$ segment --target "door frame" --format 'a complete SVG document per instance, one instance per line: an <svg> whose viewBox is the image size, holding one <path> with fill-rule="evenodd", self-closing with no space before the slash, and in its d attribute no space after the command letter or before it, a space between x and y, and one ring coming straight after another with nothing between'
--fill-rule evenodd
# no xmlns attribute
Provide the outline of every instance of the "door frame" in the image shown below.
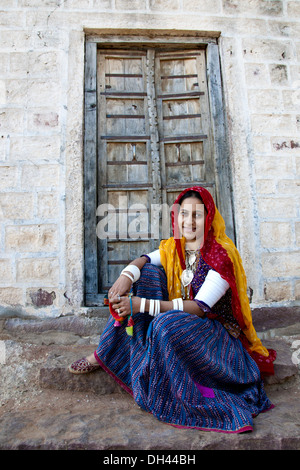
<svg viewBox="0 0 300 470"><path fill-rule="evenodd" d="M199 32L183 32L177 31L176 35L162 31L149 32L143 31L138 35L137 31L125 34L109 31L102 34L86 34L85 51L84 130L84 234L85 306L92 306L103 305L103 294L99 294L99 253L95 222L97 207L97 162L98 158L97 125L97 49L107 47L126 48L143 47L190 48L199 47L206 50L206 60L208 95L212 127L212 152L214 156L216 189L216 204L225 221L227 235L235 242L235 231L232 188L232 177L230 169L230 155L225 114L224 97L222 86L222 78L217 37L219 33L208 37Z"/></svg>

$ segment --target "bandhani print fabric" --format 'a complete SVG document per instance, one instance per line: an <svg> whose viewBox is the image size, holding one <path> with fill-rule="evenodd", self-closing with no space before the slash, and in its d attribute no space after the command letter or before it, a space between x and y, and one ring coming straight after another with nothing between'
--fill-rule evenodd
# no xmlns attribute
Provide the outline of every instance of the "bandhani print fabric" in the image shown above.
<svg viewBox="0 0 300 470"><path fill-rule="evenodd" d="M263 375L274 375L274 370L273 363L276 357L276 352L271 349L267 350L262 344L256 333L252 321L252 316L247 295L247 285L245 273L239 253L234 244L225 232L225 223L216 206L210 193L203 187L196 186L185 190L179 195L174 204L174 209L172 212L172 223L175 236L165 241L161 241L160 249L161 259L168 278L168 288L170 298L177 298L180 285L180 277L182 272L185 268L184 249L184 239L180 238L176 232L177 227L176 220L177 212L176 208L186 192L192 190L199 193L207 211L205 227L204 242L201 252L203 260L212 268L216 271L229 283L231 291L231 305L232 313L242 331L240 338L245 347L255 360L259 366L260 370Z"/></svg>
<svg viewBox="0 0 300 470"><path fill-rule="evenodd" d="M254 416L273 407L265 392L260 370L272 373L272 354L262 346L254 330L244 296L245 280L241 263L233 243L226 237L212 198L205 189L197 187L208 213L205 230L205 240L192 284L192 295L196 295L209 269L215 269L226 279L230 286L228 291L204 318L177 310L172 310L153 317L146 313L138 313L133 316L134 321L133 336L126 335L126 320L117 329L111 316L100 339L99 345L94 354L101 367L115 379L134 399L139 406L162 422L178 427L229 433L238 433L252 430ZM173 237L160 245L161 258L164 270L148 263L141 269L141 277L133 286L133 294L150 299L168 300L177 297L178 280L184 267L184 240Z"/></svg>

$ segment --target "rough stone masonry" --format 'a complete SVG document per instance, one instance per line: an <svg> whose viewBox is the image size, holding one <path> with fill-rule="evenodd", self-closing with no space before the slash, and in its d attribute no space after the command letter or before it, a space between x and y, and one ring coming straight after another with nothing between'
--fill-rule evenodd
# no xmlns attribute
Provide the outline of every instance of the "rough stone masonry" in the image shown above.
<svg viewBox="0 0 300 470"><path fill-rule="evenodd" d="M127 31L152 35L155 30L200 32L205 36L218 35L225 106L231 152L231 172L237 242L246 270L252 306L295 305L300 300L300 251L299 176L300 154L300 75L300 2L284 0L16 0L0 0L0 212L0 316L14 312L22 316L55 316L72 312L83 313L84 272L83 255L83 88L85 34L96 34L108 29L117 36Z"/></svg>

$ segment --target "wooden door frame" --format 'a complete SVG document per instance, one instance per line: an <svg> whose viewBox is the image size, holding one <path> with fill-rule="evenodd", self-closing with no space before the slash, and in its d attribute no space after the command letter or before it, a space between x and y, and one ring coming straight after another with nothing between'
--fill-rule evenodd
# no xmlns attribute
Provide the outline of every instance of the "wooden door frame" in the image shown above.
<svg viewBox="0 0 300 470"><path fill-rule="evenodd" d="M99 272L99 253L95 222L97 207L97 159L98 152L97 133L97 51L98 47L124 47L129 48L142 47L191 48L200 47L206 51L208 97L212 124L212 148L215 164L216 192L216 204L226 223L226 233L231 239L235 240L234 218L229 149L226 124L219 55L219 48L217 40L218 34L207 36L200 32L183 32L177 31L176 35L163 31L139 32L135 31L121 34L113 31L107 31L100 34L91 33L86 35L85 52L84 132L84 255L85 285L85 306L103 305L103 295L98 294Z"/></svg>

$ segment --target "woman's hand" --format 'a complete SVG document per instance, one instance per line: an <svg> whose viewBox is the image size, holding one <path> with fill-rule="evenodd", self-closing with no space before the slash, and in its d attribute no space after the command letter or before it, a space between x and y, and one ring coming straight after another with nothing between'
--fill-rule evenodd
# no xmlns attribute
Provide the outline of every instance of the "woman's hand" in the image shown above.
<svg viewBox="0 0 300 470"><path fill-rule="evenodd" d="M127 276L121 275L119 277L113 285L109 290L108 294L108 298L110 303L112 302L112 299L116 298L116 297L128 294L130 290L132 285L132 282Z"/></svg>
<svg viewBox="0 0 300 470"><path fill-rule="evenodd" d="M111 301L112 307L120 317L124 317L129 315L131 314L130 301L129 297L127 296L116 296L111 299ZM140 303L141 299L139 297L133 296L131 297L132 305L132 310L133 314L138 313L140 310Z"/></svg>

